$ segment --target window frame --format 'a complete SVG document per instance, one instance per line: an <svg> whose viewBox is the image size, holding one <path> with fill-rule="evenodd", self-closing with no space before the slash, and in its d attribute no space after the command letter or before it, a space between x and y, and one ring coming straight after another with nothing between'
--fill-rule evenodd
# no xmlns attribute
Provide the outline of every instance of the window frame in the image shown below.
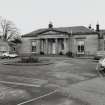
<svg viewBox="0 0 105 105"><path fill-rule="evenodd" d="M31 52L37 52L37 41L36 40L31 40ZM35 43L33 44L34 41ZM35 44L35 45L34 44Z"/></svg>

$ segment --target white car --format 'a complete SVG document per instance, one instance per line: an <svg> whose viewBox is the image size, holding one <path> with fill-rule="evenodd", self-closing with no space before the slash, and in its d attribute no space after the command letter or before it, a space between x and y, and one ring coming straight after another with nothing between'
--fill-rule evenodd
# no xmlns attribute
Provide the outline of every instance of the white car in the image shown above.
<svg viewBox="0 0 105 105"><path fill-rule="evenodd" d="M96 67L97 72L100 74L104 75L105 77L105 58L101 58L103 59L100 59Z"/></svg>
<svg viewBox="0 0 105 105"><path fill-rule="evenodd" d="M2 54L2 58L14 58L18 56L16 53L12 53L6 52Z"/></svg>
<svg viewBox="0 0 105 105"><path fill-rule="evenodd" d="M18 56L17 54L13 53L14 54L9 54L10 59L11 58L14 58Z"/></svg>

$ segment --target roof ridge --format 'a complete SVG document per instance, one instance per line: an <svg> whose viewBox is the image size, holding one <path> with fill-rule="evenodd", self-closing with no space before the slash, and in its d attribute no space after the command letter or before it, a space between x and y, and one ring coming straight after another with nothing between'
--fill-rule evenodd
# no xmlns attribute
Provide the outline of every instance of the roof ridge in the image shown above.
<svg viewBox="0 0 105 105"><path fill-rule="evenodd" d="M55 27L58 28L66 28L77 27L87 27L85 26L79 25L81 26L68 26L64 27L66 26L62 27L64 26L60 27Z"/></svg>
<svg viewBox="0 0 105 105"><path fill-rule="evenodd" d="M77 34L82 33L82 34L85 33L83 34L88 33L95 33L95 31L89 29L88 27L84 26L72 26L70 27L60 27L48 28L44 28L38 29L29 33L22 35L25 36L36 36L40 34L44 33L48 31L56 31L68 33L68 34L71 33L71 30L72 30L72 33L76 34L75 33Z"/></svg>

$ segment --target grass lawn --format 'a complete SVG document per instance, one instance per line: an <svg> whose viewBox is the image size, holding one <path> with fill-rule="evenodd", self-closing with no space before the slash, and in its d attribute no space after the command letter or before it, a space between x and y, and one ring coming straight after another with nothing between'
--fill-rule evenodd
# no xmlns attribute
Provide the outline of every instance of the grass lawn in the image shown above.
<svg viewBox="0 0 105 105"><path fill-rule="evenodd" d="M55 89L62 87L66 87L72 84L76 83L90 79L97 77L97 74L95 69L96 65L96 63L89 59L85 59L59 58L60 57L56 58L54 57L52 58L49 57L45 59L48 59L52 60L53 64L40 66L20 66L4 65L0 63L0 81L4 81L20 83L25 84L30 84L39 86L40 87L35 87L9 84L10 83L0 83L0 91L4 92L5 93L1 93L1 99L3 103L3 105L7 101L3 101L6 99L9 104L7 105L14 105L18 102L20 102L34 98L47 93ZM71 101L71 100L68 101L66 97L58 94L59 98L59 101L53 99L57 99L53 95L49 97L47 97L48 100L46 102L46 98L42 100L41 99L40 103L36 101L36 102L26 105L35 105L35 103L37 103L36 105L40 105L41 102L46 103L45 105L59 105L60 102L60 104L61 105L65 105L61 103L65 102L69 102L66 105L69 105ZM80 104L76 104L73 100L71 105L78 105ZM2 95L2 94L6 94L4 98ZM66 100L67 101L62 101L62 100ZM15 96L13 95L15 92ZM10 97L9 99L8 96L10 96ZM15 98L11 98L11 97L14 97ZM1 60L0 62L2 62ZM61 96L61 99L60 97ZM53 98L50 98L51 97Z"/></svg>

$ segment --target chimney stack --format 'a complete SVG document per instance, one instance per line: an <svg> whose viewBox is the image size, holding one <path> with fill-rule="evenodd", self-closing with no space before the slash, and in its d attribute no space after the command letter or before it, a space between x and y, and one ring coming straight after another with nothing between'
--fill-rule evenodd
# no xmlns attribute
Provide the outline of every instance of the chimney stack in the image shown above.
<svg viewBox="0 0 105 105"><path fill-rule="evenodd" d="M90 24L88 28L91 29L92 29L91 24Z"/></svg>
<svg viewBox="0 0 105 105"><path fill-rule="evenodd" d="M96 24L96 31L99 32L100 31L99 26L99 24Z"/></svg>
<svg viewBox="0 0 105 105"><path fill-rule="evenodd" d="M53 28L53 25L51 21L48 26L48 28Z"/></svg>

